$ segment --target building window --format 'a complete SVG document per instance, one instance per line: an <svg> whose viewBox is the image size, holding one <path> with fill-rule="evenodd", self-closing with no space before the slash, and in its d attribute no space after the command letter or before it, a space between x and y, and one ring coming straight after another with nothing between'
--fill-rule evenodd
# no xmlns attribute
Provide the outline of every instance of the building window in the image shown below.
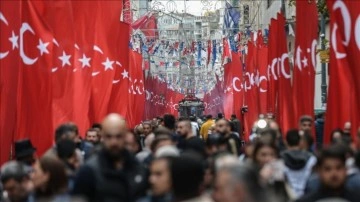
<svg viewBox="0 0 360 202"><path fill-rule="evenodd" d="M244 24L250 24L250 22L249 17L250 19L249 10L249 5L244 5L244 16L243 14L244 18Z"/></svg>

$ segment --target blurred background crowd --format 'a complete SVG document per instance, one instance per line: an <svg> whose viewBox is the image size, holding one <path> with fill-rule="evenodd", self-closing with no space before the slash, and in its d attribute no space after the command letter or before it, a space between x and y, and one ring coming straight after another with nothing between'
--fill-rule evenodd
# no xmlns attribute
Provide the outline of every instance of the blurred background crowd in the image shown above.
<svg viewBox="0 0 360 202"><path fill-rule="evenodd" d="M84 135L80 134L75 123L66 123L58 126L54 132L55 140L54 146L41 156L36 156L36 146L26 139L15 142L15 158L1 165L1 201L10 202L23 202L46 201L56 202L77 201L102 202L181 202L284 202L341 201L360 202L360 130L353 140L350 133L351 125L345 124L344 128L332 131L330 145L322 145L322 114L315 120L308 116L300 117L298 128L287 131L281 131L277 123L270 118L261 117L254 125L249 141L245 141L241 123L234 114L228 120L220 113L216 118L209 115L202 117L177 118L169 114L146 121L132 129L128 128L125 119L117 114L108 114L101 123L95 123Z"/></svg>

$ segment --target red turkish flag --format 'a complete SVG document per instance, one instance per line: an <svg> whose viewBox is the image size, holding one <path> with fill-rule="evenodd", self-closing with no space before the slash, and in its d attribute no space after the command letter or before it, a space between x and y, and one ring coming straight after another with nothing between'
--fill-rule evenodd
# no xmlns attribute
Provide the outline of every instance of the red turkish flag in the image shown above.
<svg viewBox="0 0 360 202"><path fill-rule="evenodd" d="M45 2L41 1L22 1L21 6L16 8L21 10L21 16L18 16L22 22L21 27L17 27L19 36L19 51L20 57L17 59L20 60L19 81L17 91L18 96L17 101L17 117L15 135L15 140L26 138L30 138L32 142L36 147L39 155L43 154L52 144L54 139L52 123L52 74L51 70L53 58L53 48L52 41L53 37L48 27L41 18Z"/></svg>
<svg viewBox="0 0 360 202"><path fill-rule="evenodd" d="M92 83L92 88L89 113L91 122L100 122L108 113L109 105L113 86L117 81L119 79L114 77L117 69L122 67L121 63L118 59L119 55L118 48L119 44L125 42L120 37L121 33L125 31L125 35L130 34L125 30L121 30L120 21L119 21L122 6L119 2L113 1L104 1L98 8L95 25L97 29L95 33L93 62Z"/></svg>
<svg viewBox="0 0 360 202"><path fill-rule="evenodd" d="M291 75L288 54L286 38L285 27L285 19L282 14L278 13L278 17L277 24L278 22L277 42L277 46L275 50L277 54L278 60L278 65L277 63L278 71L279 87L277 99L278 99L277 104L277 120L285 135L289 129L296 127L294 116L293 101L291 81Z"/></svg>
<svg viewBox="0 0 360 202"><path fill-rule="evenodd" d="M129 89L129 79L130 75L129 73L130 69L129 58L129 53L130 49L128 44L130 39L130 26L125 23L120 22L116 24L114 32L117 32L115 40L113 43L114 45L115 56L116 64L114 79L112 81L112 88L108 111L110 113L112 112L121 114L122 116L127 117L129 113L133 113L130 111L128 111L128 101L127 97L130 96L128 91Z"/></svg>
<svg viewBox="0 0 360 202"><path fill-rule="evenodd" d="M233 91L233 105L234 109L233 110L237 117L240 118L241 116L241 109L243 106L244 97L243 80L243 68L241 60L241 53L234 53L233 51L232 56L232 60L231 64L232 70L232 79L231 84Z"/></svg>
<svg viewBox="0 0 360 202"><path fill-rule="evenodd" d="M259 113L261 114L265 114L268 112L267 110L267 106L268 86L267 76L268 60L268 48L267 46L263 46L259 49L258 54L258 72L257 79L259 94Z"/></svg>
<svg viewBox="0 0 360 202"><path fill-rule="evenodd" d="M359 63L358 60L360 56L360 2L348 0L340 1L329 0L327 3L330 12L331 48L329 71L329 91L326 115L324 143L330 143L330 132L336 128L343 128L345 122L352 122L352 138L355 139L357 129L360 125L360 83L359 79L360 75Z"/></svg>
<svg viewBox="0 0 360 202"><path fill-rule="evenodd" d="M296 14L297 18L296 25L295 57L295 66L293 72L293 86L294 100L295 118L298 119L303 115L307 115L314 116L314 98L315 82L316 56L316 52L318 33L318 15L317 6L315 1L307 2L308 1L296 0Z"/></svg>
<svg viewBox="0 0 360 202"><path fill-rule="evenodd" d="M91 91L92 69L94 65L92 58L94 53L93 49L94 45L94 34L96 29L95 24L96 13L100 2L96 1L72 1L73 18L75 26L74 25L75 41L74 62L73 66L74 70L73 85L74 90L73 101L73 120L77 125L81 135L85 135L86 130L90 127L91 124L88 117L89 111L89 106Z"/></svg>
<svg viewBox="0 0 360 202"><path fill-rule="evenodd" d="M255 75L257 70L256 65L257 67L257 58L258 58L256 45L251 41L249 41L247 45L248 45L248 53L246 57L245 73L244 82L244 87L245 91L244 95L245 97L245 101L244 105L249 107L248 108L248 112L244 114L244 129L246 136L251 132L253 124L257 120L259 116L258 94L258 89L256 85L255 84Z"/></svg>
<svg viewBox="0 0 360 202"><path fill-rule="evenodd" d="M130 50L129 57L129 94L128 109L127 120L130 127L133 127L138 124L142 121L144 111L145 103L144 77L143 75L142 66L142 55L136 52Z"/></svg>
<svg viewBox="0 0 360 202"><path fill-rule="evenodd" d="M73 105L74 87L73 81L74 75L74 66L75 40L73 19L72 10L72 1L57 1L55 2L45 1L44 4L38 4L38 10L44 23L49 26L53 34L53 43L51 72L52 72L51 78L52 82L52 102L53 128L56 128L60 124L66 122L73 121L74 103Z"/></svg>
<svg viewBox="0 0 360 202"><path fill-rule="evenodd" d="M21 1L0 1L0 28L1 32L0 37L0 89L0 143L1 147L0 152L0 165L9 160L10 155L16 128L16 117L18 93L17 91L19 79L19 71L22 66L22 62L19 56L19 31L21 26L20 9Z"/></svg>
<svg viewBox="0 0 360 202"><path fill-rule="evenodd" d="M277 57L278 59L276 48L277 44L277 40L278 24L276 19L271 19L271 22L269 27L268 46L268 64L267 75L268 83L267 104L267 112L270 113L275 114L276 112L276 98L278 90L278 77L276 73L277 67Z"/></svg>

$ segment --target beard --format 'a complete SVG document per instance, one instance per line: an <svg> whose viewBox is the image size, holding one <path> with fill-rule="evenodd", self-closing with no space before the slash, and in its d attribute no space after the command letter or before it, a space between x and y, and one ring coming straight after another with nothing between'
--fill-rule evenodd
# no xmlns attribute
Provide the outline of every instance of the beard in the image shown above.
<svg viewBox="0 0 360 202"><path fill-rule="evenodd" d="M117 148L113 147L112 147L110 148L105 149L105 152L110 158L111 159L115 161L121 160L124 156L126 151L124 150L126 149L122 149L115 147Z"/></svg>

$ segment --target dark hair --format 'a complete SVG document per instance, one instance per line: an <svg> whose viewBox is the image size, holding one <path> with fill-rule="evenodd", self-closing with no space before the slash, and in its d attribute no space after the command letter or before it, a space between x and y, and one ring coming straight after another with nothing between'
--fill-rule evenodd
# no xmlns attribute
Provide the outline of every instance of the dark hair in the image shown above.
<svg viewBox="0 0 360 202"><path fill-rule="evenodd" d="M205 171L204 170L203 161L201 157L197 153L191 152L184 152L180 157L174 158L171 167L171 173L173 189L175 200L182 201L180 200L185 200L197 197L200 193L200 187L203 181Z"/></svg>
<svg viewBox="0 0 360 202"><path fill-rule="evenodd" d="M164 126L169 129L171 130L175 129L175 124L176 120L174 116L170 114L165 114L163 118L164 122Z"/></svg>
<svg viewBox="0 0 360 202"><path fill-rule="evenodd" d="M26 169L25 164L22 163L17 161L12 161L5 163L1 168L1 180L2 184L5 184L8 180L13 179L18 182L20 182L29 177L28 173Z"/></svg>
<svg viewBox="0 0 360 202"><path fill-rule="evenodd" d="M237 118L235 114L233 114L232 113L231 118Z"/></svg>
<svg viewBox="0 0 360 202"><path fill-rule="evenodd" d="M217 120L216 119L216 123L220 121L225 121L226 122L226 126L231 127L231 122L229 120L222 118Z"/></svg>
<svg viewBox="0 0 360 202"><path fill-rule="evenodd" d="M155 134L155 138L151 144L151 146L150 147L153 152L154 152L156 147L160 144L160 142L164 141L168 141L168 140L172 141L172 140L171 136L162 134L156 136Z"/></svg>
<svg viewBox="0 0 360 202"><path fill-rule="evenodd" d="M87 130L86 134L86 136L88 132L98 132L95 128L91 128Z"/></svg>
<svg viewBox="0 0 360 202"><path fill-rule="evenodd" d="M49 179L47 183L46 188L45 190L37 190L38 195L41 196L53 196L53 195L61 193L66 192L68 184L68 181L65 169L65 164L64 166L63 162L56 158L44 156L45 157L40 158L39 162L41 168L44 172L49 174Z"/></svg>
<svg viewBox="0 0 360 202"><path fill-rule="evenodd" d="M213 118L211 114L210 114L206 116L207 121L208 120Z"/></svg>
<svg viewBox="0 0 360 202"><path fill-rule="evenodd" d="M211 136L210 134L206 140L206 146L218 145L220 143L219 141L223 138L216 134L211 134Z"/></svg>
<svg viewBox="0 0 360 202"><path fill-rule="evenodd" d="M273 149L275 152L276 156L279 156L279 150L274 143L275 142L263 141L257 141L254 146L253 157L253 161L256 163L258 163L256 159L256 156L258 152L259 152L261 148L265 147L269 147Z"/></svg>
<svg viewBox="0 0 360 202"><path fill-rule="evenodd" d="M219 118L217 119L223 119L224 117L222 113L218 113L217 117Z"/></svg>
<svg viewBox="0 0 360 202"><path fill-rule="evenodd" d="M291 146L298 146L300 142L301 138L299 134L299 131L296 129L292 129L288 131L286 135L286 140L288 145Z"/></svg>
<svg viewBox="0 0 360 202"><path fill-rule="evenodd" d="M91 128L95 129L93 128L100 128L98 129L102 130L102 125L99 123L93 123Z"/></svg>
<svg viewBox="0 0 360 202"><path fill-rule="evenodd" d="M154 132L155 137L159 136L163 136L163 135L171 137L172 136L172 132L168 129L163 127L156 129Z"/></svg>
<svg viewBox="0 0 360 202"><path fill-rule="evenodd" d="M340 160L345 166L346 160L346 154L347 148L342 145L333 145L326 148L324 149L319 152L317 163L317 166L322 166L325 160L328 159L336 159Z"/></svg>
<svg viewBox="0 0 360 202"><path fill-rule="evenodd" d="M195 116L191 116L189 117L190 121L195 122L196 121L196 117Z"/></svg>
<svg viewBox="0 0 360 202"><path fill-rule="evenodd" d="M65 135L70 132L76 132L74 133L78 134L78 130L77 126L71 123L64 123L66 124L62 124L56 128L55 133L55 140L56 142L61 139L62 136Z"/></svg>
<svg viewBox="0 0 360 202"><path fill-rule="evenodd" d="M300 117L299 121L300 123L307 122L313 122L313 118L311 116L307 115L304 115Z"/></svg>
<svg viewBox="0 0 360 202"><path fill-rule="evenodd" d="M71 158L75 153L77 146L76 148L76 143L73 142L73 141L66 139L62 140L61 140L56 144L57 154L60 159L65 160Z"/></svg>

